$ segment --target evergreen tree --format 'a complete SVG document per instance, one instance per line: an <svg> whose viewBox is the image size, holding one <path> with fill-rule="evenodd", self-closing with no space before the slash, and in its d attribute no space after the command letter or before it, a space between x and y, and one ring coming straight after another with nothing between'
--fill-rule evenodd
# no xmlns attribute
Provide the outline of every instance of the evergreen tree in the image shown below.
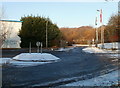
<svg viewBox="0 0 120 88"><path fill-rule="evenodd" d="M36 47L36 42L38 41L42 42L44 47L45 47L46 41L46 23L47 23L48 39L48 46L54 46L52 45L57 46L59 45L58 42L60 38L61 34L59 29L56 24L53 24L51 20L48 18L37 16L38 17L34 16L26 16L28 17L23 17L22 16L21 21L23 21L21 31L20 29L19 35L21 38L22 43L21 41L21 47L27 47L29 46L29 42L33 43L32 44L32 47ZM56 42L52 43L53 41L57 40Z"/></svg>

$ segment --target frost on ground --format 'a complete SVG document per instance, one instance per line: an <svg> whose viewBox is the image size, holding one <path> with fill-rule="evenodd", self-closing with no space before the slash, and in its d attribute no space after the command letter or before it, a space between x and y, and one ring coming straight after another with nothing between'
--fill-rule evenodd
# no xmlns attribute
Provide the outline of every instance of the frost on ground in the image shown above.
<svg viewBox="0 0 120 88"><path fill-rule="evenodd" d="M14 66L21 67L34 66L42 64L50 63L55 62L61 59L51 54L45 53L40 54L42 53L22 53L12 58L0 58L1 62L0 60L0 65L6 64L6 62L9 64L16 65Z"/></svg>
<svg viewBox="0 0 120 88"><path fill-rule="evenodd" d="M114 71L110 73L100 76L90 79L86 80L78 81L79 82L70 83L62 86L111 86L117 84L118 84L118 82L120 79L118 79L120 76L118 73L119 70L115 71Z"/></svg>

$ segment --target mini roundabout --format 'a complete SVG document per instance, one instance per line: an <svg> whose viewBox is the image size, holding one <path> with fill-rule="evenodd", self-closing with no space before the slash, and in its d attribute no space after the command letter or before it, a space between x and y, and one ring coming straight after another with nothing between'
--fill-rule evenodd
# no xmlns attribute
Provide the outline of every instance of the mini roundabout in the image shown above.
<svg viewBox="0 0 120 88"><path fill-rule="evenodd" d="M47 53L22 53L20 54L15 56L15 57L8 59L10 61L6 61L7 63L8 64L13 65L19 67L23 67L34 66L43 64L52 63L60 61L60 58L57 57L51 54Z"/></svg>

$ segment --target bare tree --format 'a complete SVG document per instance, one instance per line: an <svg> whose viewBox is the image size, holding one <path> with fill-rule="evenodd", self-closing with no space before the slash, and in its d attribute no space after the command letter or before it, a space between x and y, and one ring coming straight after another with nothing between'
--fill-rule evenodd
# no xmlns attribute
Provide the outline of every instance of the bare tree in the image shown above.
<svg viewBox="0 0 120 88"><path fill-rule="evenodd" d="M0 48L1 48L7 37L8 38L9 37L11 32L10 33L11 27L11 25L6 23L4 20L1 19L4 19L5 15L4 11L5 11L3 7L1 5L0 10Z"/></svg>
<svg viewBox="0 0 120 88"><path fill-rule="evenodd" d="M0 49L3 43L3 39L4 41L3 36L6 34L3 34L2 22L1 19L3 19L3 13L4 15L3 10L3 8L1 4L0 7Z"/></svg>

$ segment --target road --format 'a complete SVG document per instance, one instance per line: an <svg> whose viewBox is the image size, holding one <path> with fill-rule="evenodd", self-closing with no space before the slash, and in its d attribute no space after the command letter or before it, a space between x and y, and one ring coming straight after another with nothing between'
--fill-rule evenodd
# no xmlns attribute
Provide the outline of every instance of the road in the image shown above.
<svg viewBox="0 0 120 88"><path fill-rule="evenodd" d="M117 64L116 62L112 62L111 59L110 59L103 54L91 54L83 52L82 49L85 47L75 47L75 48L71 50L66 52L51 51L48 53L50 53L62 59L58 62L46 64L36 66L28 67L19 67L11 66L11 65L3 67L2 71L3 73L3 80L2 78L3 84L3 88L8 88L13 87L18 88L25 87L41 87L39 86L46 87L55 87L66 84L66 83L70 83L78 81L85 79L93 78L94 77L105 74L116 69L117 69ZM6 53L9 51L3 51L3 56L5 56L8 54L9 57L11 52L11 56L13 56L20 52L20 51L11 51L10 53Z"/></svg>

